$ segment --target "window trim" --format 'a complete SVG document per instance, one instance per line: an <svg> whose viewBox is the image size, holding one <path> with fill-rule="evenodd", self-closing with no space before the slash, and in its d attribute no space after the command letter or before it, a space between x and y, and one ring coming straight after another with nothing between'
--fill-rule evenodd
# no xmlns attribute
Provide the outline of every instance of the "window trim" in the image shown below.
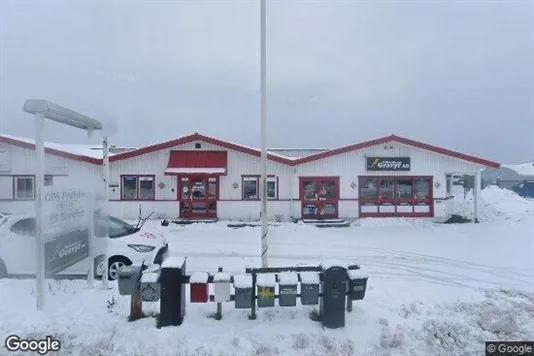
<svg viewBox="0 0 534 356"><path fill-rule="evenodd" d="M35 176L31 175L15 175L17 176L13 176L13 200L22 201L28 201L35 200L36 192L35 180ZM32 197L30 198L20 198L18 195L18 180L20 179L31 179L33 188Z"/></svg>
<svg viewBox="0 0 534 356"><path fill-rule="evenodd" d="M250 174L246 175L241 175L241 200L246 201L257 201L261 200L261 192L260 185L261 175L255 174ZM255 180L257 189L257 198L245 198L244 193L244 180ZM267 195L267 200L274 201L279 200L279 177L273 174L267 174L267 182L275 182L275 197L271 198Z"/></svg>
<svg viewBox="0 0 534 356"><path fill-rule="evenodd" d="M156 188L156 175L144 174L125 174L120 176L120 201L151 201L155 200ZM124 198L124 178L129 178L127 177L132 177L136 178L136 198ZM141 178L150 178L153 183L152 196L151 198L140 198L140 186Z"/></svg>

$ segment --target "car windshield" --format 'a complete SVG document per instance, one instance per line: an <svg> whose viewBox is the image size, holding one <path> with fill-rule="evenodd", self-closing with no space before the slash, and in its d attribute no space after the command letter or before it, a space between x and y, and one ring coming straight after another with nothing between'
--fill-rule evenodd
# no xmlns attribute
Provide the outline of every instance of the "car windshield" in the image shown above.
<svg viewBox="0 0 534 356"><path fill-rule="evenodd" d="M107 219L103 218L95 218L95 235L98 237L105 237L106 228L109 234L109 238L117 238L127 236L132 234L138 231L138 229L131 225L117 218L111 216Z"/></svg>

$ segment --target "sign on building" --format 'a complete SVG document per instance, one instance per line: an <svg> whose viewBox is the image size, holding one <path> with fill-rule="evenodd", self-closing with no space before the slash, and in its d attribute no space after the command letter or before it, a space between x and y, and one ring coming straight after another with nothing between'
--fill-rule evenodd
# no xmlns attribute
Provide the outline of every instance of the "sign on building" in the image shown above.
<svg viewBox="0 0 534 356"><path fill-rule="evenodd" d="M411 167L410 157L366 157L366 167L367 171L410 171Z"/></svg>
<svg viewBox="0 0 534 356"><path fill-rule="evenodd" d="M49 275L57 273L83 260L89 256L89 237L93 230L91 226L94 222L94 197L91 193L78 189L64 189L52 186L43 188L43 213L42 217L43 235L45 242L45 273Z"/></svg>

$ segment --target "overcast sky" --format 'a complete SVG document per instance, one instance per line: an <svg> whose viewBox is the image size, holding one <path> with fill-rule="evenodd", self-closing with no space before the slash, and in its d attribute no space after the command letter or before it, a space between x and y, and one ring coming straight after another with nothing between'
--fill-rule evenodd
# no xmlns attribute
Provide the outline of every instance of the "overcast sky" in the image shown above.
<svg viewBox="0 0 534 356"><path fill-rule="evenodd" d="M313 1L267 0L268 146L331 148L394 134L506 163L534 162L534 1ZM259 72L259 0L227 1L112 1L0 0L0 132L27 137L34 136L33 121L21 109L26 98L43 98L102 120L110 129L110 143L120 145L139 146L164 141L197 132L246 145L260 147ZM47 123L46 140L67 143L87 143L85 136L75 130Z"/></svg>

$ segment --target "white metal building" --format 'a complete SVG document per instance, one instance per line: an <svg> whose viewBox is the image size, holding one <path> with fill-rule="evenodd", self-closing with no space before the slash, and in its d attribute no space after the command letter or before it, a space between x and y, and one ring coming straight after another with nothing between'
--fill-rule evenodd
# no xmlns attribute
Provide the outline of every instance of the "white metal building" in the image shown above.
<svg viewBox="0 0 534 356"><path fill-rule="evenodd" d="M270 150L268 157L268 218L272 219L278 214L284 220L295 219L381 217L399 216L432 218L442 222L452 215L451 177L454 173L474 175L479 183L482 169L500 167L497 163L392 135L382 138L336 149L324 150ZM175 140L116 154L110 157L110 206L114 215L123 218L136 219L141 204L144 213L155 212L155 218L183 218L256 219L260 217L260 150L197 134L193 134ZM98 171L102 159L49 151L52 158L72 170ZM10 166L11 172L4 168L0 172L7 185L2 190L4 199L0 207L4 208L13 195L9 195L9 177L32 173L31 159ZM29 152L31 148L8 142L4 139L3 147L18 147L10 153L12 164L16 155L29 154L16 151L23 148Z"/></svg>

